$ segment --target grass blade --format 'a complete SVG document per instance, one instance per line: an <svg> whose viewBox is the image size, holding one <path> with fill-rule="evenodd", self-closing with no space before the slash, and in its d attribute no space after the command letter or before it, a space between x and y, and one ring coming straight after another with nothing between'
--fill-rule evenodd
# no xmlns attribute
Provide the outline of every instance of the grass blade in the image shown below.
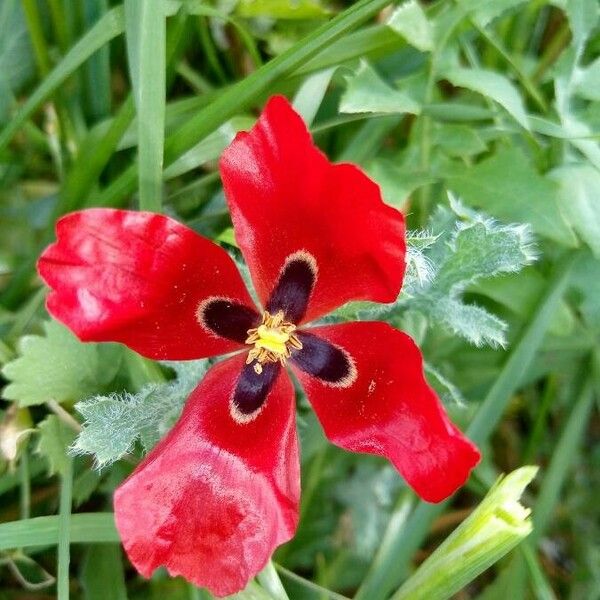
<svg viewBox="0 0 600 600"><path fill-rule="evenodd" d="M265 94L277 81L286 77L302 67L307 61L389 4L389 0L360 0L293 46L245 78L227 89L167 138L165 145L165 163L169 165L221 125ZM134 164L124 171L118 179L95 198L95 204L105 206L118 205L121 199L134 191L137 178L137 165Z"/></svg>
<svg viewBox="0 0 600 600"><path fill-rule="evenodd" d="M0 151L8 144L14 135L41 104L64 83L67 78L74 72L93 54L111 40L123 32L124 26L123 7L115 7L105 15L81 38L55 67L29 97L18 112L0 133Z"/></svg>
<svg viewBox="0 0 600 600"><path fill-rule="evenodd" d="M0 550L52 545L58 545L59 517L55 515L34 518L0 524ZM82 513L70 515L69 534L71 543L119 543L120 539L116 530L112 513Z"/></svg>
<svg viewBox="0 0 600 600"><path fill-rule="evenodd" d="M125 9L125 35L128 49L129 67L137 111L138 141L138 161L139 201L140 209L159 212L162 204L162 178L166 92L166 32L165 13L152 2L145 0L126 0L124 5Z"/></svg>

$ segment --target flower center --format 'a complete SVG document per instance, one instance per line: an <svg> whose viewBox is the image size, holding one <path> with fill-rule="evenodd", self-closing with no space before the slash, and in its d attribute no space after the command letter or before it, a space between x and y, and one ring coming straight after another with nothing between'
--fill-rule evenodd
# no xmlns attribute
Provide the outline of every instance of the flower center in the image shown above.
<svg viewBox="0 0 600 600"><path fill-rule="evenodd" d="M256 328L248 329L246 343L255 346L249 351L246 361L246 365L255 360L254 369L257 374L261 374L263 369L262 364L280 361L283 366L291 355L291 349L302 349L302 344L295 333L296 325L285 320L283 311L279 311L273 315L266 311L262 315L262 323Z"/></svg>

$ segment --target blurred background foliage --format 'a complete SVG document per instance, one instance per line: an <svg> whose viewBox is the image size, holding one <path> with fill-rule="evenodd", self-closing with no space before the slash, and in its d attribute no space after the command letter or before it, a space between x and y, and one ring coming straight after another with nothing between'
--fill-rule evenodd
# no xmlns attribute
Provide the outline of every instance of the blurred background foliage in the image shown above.
<svg viewBox="0 0 600 600"><path fill-rule="evenodd" d="M187 394L208 367L207 362L156 365L117 345L80 344L63 326L49 320L43 306L45 292L35 274L35 258L52 237L56 217L78 208L106 206L162 210L222 244L239 260L217 170L217 158L238 130L250 127L265 99L273 93L286 93L309 124L317 142L333 160L358 162L380 185L386 202L406 212L409 226L409 267L404 292L393 306L354 304L340 309L332 319L382 318L410 332L424 349L427 373L457 423L482 447L484 459L465 489L439 507L418 502L389 465L374 457L351 455L328 445L305 399L298 393L303 489L300 531L273 559L289 598L387 599L477 505L499 474L529 463L542 467L524 499L533 509L533 532L524 543L454 596L487 600L514 598L600 599L600 421L598 417L600 304L600 18L598 0L446 0L415 2L295 0L124 0L0 0L0 360L3 390L0 405L0 598L11 598L209 598L207 594L160 572L149 582L137 577L120 550L110 515L113 490L175 421ZM240 596L246 598L286 597L268 583L273 571Z"/></svg>

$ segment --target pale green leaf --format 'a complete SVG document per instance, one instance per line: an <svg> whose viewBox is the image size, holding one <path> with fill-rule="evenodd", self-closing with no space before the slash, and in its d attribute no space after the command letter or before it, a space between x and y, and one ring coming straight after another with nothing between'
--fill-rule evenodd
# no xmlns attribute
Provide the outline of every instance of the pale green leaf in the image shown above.
<svg viewBox="0 0 600 600"><path fill-rule="evenodd" d="M467 88L484 96L498 103L525 129L529 129L529 124L523 101L518 90L508 78L496 72L479 68L463 68L457 67L439 74L445 79L451 82L454 86Z"/></svg>
<svg viewBox="0 0 600 600"><path fill-rule="evenodd" d="M432 51L434 46L432 26L420 4L415 0L408 0L398 7L387 21L387 25L393 30L404 38L409 44L422 51Z"/></svg>
<svg viewBox="0 0 600 600"><path fill-rule="evenodd" d="M559 208L558 187L556 183L537 173L526 157L519 149L513 147L501 150L489 158L472 167L461 165L449 170L447 179L448 187L459 194L468 205L481 208L490 214L505 221L530 223L534 231L541 236L547 237L567 247L575 247L578 241Z"/></svg>
<svg viewBox="0 0 600 600"><path fill-rule="evenodd" d="M444 123L446 124L436 124L433 130L432 142L445 152L448 155L454 157L463 157L472 156L485 151L487 147L480 134L472 127L464 125Z"/></svg>
<svg viewBox="0 0 600 600"><path fill-rule="evenodd" d="M600 101L600 58L598 58L586 67L582 69L577 69L574 76L575 82L574 90L577 95L583 98L594 101Z"/></svg>
<svg viewBox="0 0 600 600"><path fill-rule="evenodd" d="M103 390L114 377L120 365L122 354L122 347L107 344L81 343L67 328L52 319L43 324L44 332L43 336L29 335L22 338L19 345L20 356L3 367L2 374L10 382L3 390L3 398L17 401L21 407L44 403L50 400L58 402L74 402Z"/></svg>
<svg viewBox="0 0 600 600"><path fill-rule="evenodd" d="M49 415L38 426L39 437L36 452L45 457L48 463L48 471L50 475L64 473L69 460L68 453L68 449L75 437L74 431L64 423L55 415Z"/></svg>
<svg viewBox="0 0 600 600"><path fill-rule="evenodd" d="M330 68L318 72L306 78L295 94L293 102L294 109L301 115L308 126L312 124L322 102L336 68Z"/></svg>
<svg viewBox="0 0 600 600"><path fill-rule="evenodd" d="M383 81L366 61L362 61L354 75L347 78L347 86L340 102L340 112L347 113L381 113L400 114L404 113L419 114L420 110L419 104L408 95L393 88Z"/></svg>
<svg viewBox="0 0 600 600"><path fill-rule="evenodd" d="M371 161L367 166L367 172L380 186L383 198L386 203L400 209L409 199L412 193L424 185L435 182L435 179L430 174L403 166L398 164L394 161L384 158L378 158Z"/></svg>
<svg viewBox="0 0 600 600"><path fill-rule="evenodd" d="M560 167L551 173L551 177L559 183L559 200L561 208L572 226L592 250L596 257L600 259L600 172L588 164L574 164Z"/></svg>

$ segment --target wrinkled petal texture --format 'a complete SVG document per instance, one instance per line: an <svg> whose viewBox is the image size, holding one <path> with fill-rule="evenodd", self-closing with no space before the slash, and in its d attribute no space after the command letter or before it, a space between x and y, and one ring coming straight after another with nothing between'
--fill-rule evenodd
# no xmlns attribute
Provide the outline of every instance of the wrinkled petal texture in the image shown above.
<svg viewBox="0 0 600 600"><path fill-rule="evenodd" d="M464 483L480 457L478 450L449 420L439 400L424 378L420 351L409 336L382 322L359 322L312 328L308 331L345 350L352 358L356 371L351 384L346 386L328 384L292 365L329 439L334 443L348 450L371 453L387 457L421 498L430 502L441 502Z"/></svg>
<svg viewBox="0 0 600 600"><path fill-rule="evenodd" d="M222 155L220 169L237 239L251 272L258 293L264 306L278 279L286 258L300 251L308 252L316 261L318 276L303 322L310 321L351 300L394 301L399 293L405 268L404 218L399 212L383 203L378 186L357 167L350 164L332 164L314 144L304 123L285 98L276 95L268 103L252 131L240 133Z"/></svg>
<svg viewBox="0 0 600 600"><path fill-rule="evenodd" d="M203 238L187 227L168 217L152 213L105 209L92 209L69 214L57 222L57 242L47 248L39 259L38 272L52 290L46 302L49 312L73 331L84 341L118 341L152 359L186 360L224 353L240 347L240 343L220 336L200 325L196 313L201 302L211 296L227 297L252 308L253 304L232 260L222 248Z"/></svg>
<svg viewBox="0 0 600 600"><path fill-rule="evenodd" d="M190 397L179 421L114 495L116 523L126 551L133 564L144 576L149 577L155 569L163 564L173 576L180 575L220 596L238 592L263 568L275 548L292 537L297 526L299 491L299 458L294 416L293 387L283 369L268 396L263 409L251 423L239 424L232 420L230 413L231 398L244 362L243 357L238 356L215 365Z"/></svg>

